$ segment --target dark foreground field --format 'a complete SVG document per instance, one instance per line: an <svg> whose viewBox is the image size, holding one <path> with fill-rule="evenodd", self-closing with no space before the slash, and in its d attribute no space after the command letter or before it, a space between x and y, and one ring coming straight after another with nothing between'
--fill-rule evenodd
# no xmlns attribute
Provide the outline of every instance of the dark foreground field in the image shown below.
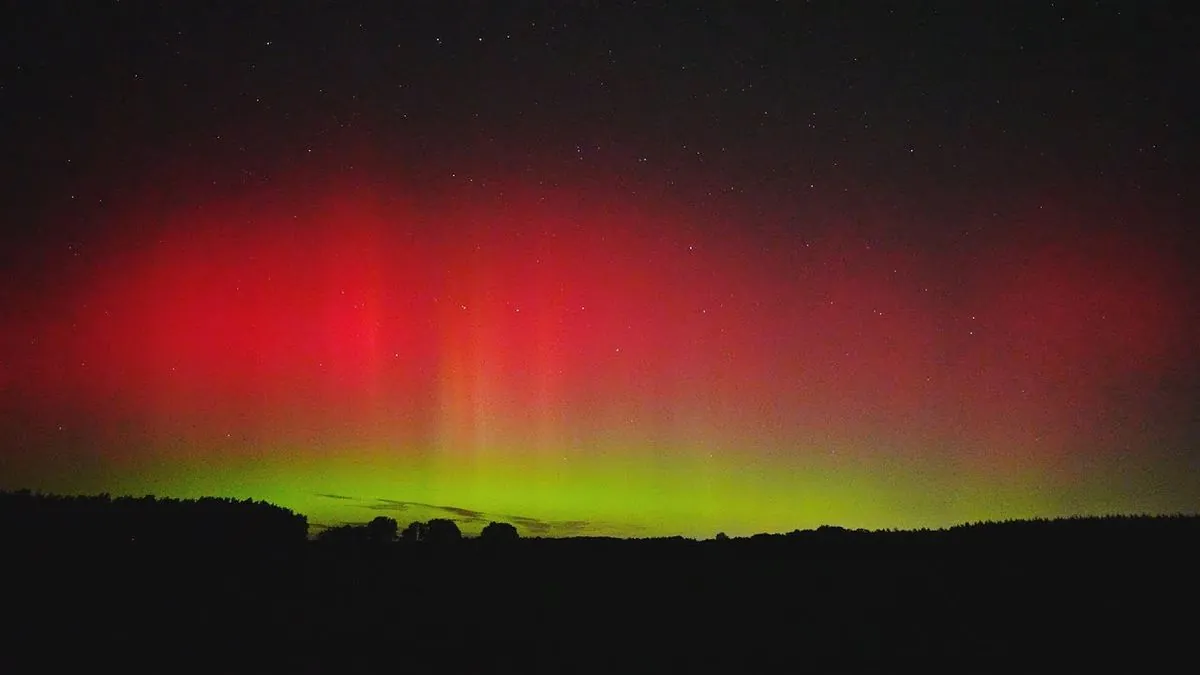
<svg viewBox="0 0 1200 675"><path fill-rule="evenodd" d="M832 529L726 541L523 540L506 544L469 540L447 544L364 543L337 546L306 542L235 546L194 542L78 544L68 536L14 546L6 552L4 647L0 672L203 672L207 673L494 672L1003 672L1162 671L1179 658L1185 670L1195 665L1198 619L1196 564L1200 520L1177 518L1060 521L977 526L933 533L855 533Z"/></svg>

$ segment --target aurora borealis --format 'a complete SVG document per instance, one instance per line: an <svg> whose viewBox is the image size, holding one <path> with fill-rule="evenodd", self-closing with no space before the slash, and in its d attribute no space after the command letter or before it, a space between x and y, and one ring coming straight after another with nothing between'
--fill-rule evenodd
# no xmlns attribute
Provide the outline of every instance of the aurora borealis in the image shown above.
<svg viewBox="0 0 1200 675"><path fill-rule="evenodd" d="M202 12L95 9L132 33L98 32L66 56L41 32L17 42L3 92L12 120L4 135L21 178L6 188L5 283L0 299L0 489L264 498L327 524L389 514L403 522L427 507L515 521L529 533L708 536L813 527L938 527L973 520L1082 514L1195 512L1200 497L1195 239L1195 139L1185 102L1160 105L1174 71L1143 72L1171 54L1173 32L1120 53L1133 72L1112 71L1100 39L1125 25L1101 9L1079 10L1088 41L1037 13L993 8L1015 44L1035 33L1035 62L985 54L988 44L899 43L881 10L810 9L770 20L766 6L686 22L672 10L631 6L425 11L355 7L252 12L227 33ZM884 77L900 53L912 58L913 79ZM952 48L980 70L963 74L941 65ZM1090 79L1054 63L1064 53L1092 68ZM983 18L956 16L965 35L984 36ZM788 47L815 27L813 47ZM1028 96L1009 108L983 99ZM26 21L53 19L28 8ZM1145 10L1153 27L1169 19Z"/></svg>

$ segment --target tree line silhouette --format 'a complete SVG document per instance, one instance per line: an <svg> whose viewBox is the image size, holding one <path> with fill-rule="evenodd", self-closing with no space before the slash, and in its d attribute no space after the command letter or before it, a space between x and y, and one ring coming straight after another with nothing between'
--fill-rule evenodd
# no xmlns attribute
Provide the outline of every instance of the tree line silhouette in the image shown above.
<svg viewBox="0 0 1200 675"><path fill-rule="evenodd" d="M329 545L385 545L394 543L444 545L462 541L464 537L459 527L453 520L442 518L411 522L402 531L394 518L379 516L364 525L345 524L326 528L318 533L315 538L316 542ZM483 528L478 537L479 541L491 544L514 542L520 539L519 531L510 523L493 521Z"/></svg>
<svg viewBox="0 0 1200 675"><path fill-rule="evenodd" d="M68 496L21 490L0 492L0 529L8 543L26 545L196 545L257 547L299 544L310 540L308 517L264 501L211 497L192 499L98 495ZM572 537L551 540L562 545L610 546L618 544L737 547L741 549L798 547L845 553L884 552L911 546L961 550L992 549L1045 551L1190 545L1200 533L1200 516L1182 514L1160 515L1080 516L966 523L943 529L887 530L850 529L829 525L777 534L764 533L732 538L721 531L708 541L676 536L629 540L612 537ZM465 539L456 521L444 518L410 522L402 528L393 517L379 516L364 524L345 524L323 528L310 539L324 545L451 544ZM476 538L485 543L509 543L521 540L517 527L507 522L490 522Z"/></svg>
<svg viewBox="0 0 1200 675"><path fill-rule="evenodd" d="M710 672L874 671L908 668L981 672L1055 668L1078 671L1088 664L1112 667L1128 656L1130 669L1153 670L1151 657L1185 654L1193 626L1182 617L1200 602L1196 571L1200 518L1194 516L1121 516L972 523L940 530L868 531L831 526L744 537L619 539L614 537L522 538L511 523L491 523L476 537L466 537L448 518L402 524L389 516L309 533L305 517L261 501L210 498L185 500L144 497L67 497L26 492L0 493L0 535L7 567L6 614L17 619L0 652L0 671L25 672L15 654L26 647L41 670L56 672L110 666L145 672L470 672L485 671L623 672L631 670ZM48 639L71 649L43 650Z"/></svg>
<svg viewBox="0 0 1200 675"><path fill-rule="evenodd" d="M0 492L0 530L7 541L17 546L138 546L191 545L256 548L302 544L308 536L307 517L263 501L210 497L183 499L100 495L88 496L63 496L22 491Z"/></svg>

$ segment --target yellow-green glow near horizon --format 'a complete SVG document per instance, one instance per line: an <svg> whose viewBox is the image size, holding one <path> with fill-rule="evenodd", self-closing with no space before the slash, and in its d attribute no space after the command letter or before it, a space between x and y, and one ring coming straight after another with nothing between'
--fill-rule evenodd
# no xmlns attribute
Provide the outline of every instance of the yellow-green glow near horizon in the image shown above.
<svg viewBox="0 0 1200 675"><path fill-rule="evenodd" d="M323 457L287 449L262 450L259 457L228 458L221 463L171 460L165 455L132 468L125 479L102 485L64 483L55 487L66 492L110 490L120 494L153 494L189 497L216 495L267 500L308 515L314 526L365 521L377 515L389 515L402 522L433 517L460 517L456 512L419 506L450 507L480 514L461 523L465 532L474 533L489 520L512 520L532 535L709 536L721 531L733 535L787 531L831 524L872 529L942 527L968 521L1147 510L1134 499L1122 501L1101 494L1070 496L1071 488L1033 471L981 472L971 475L918 468L923 462L889 467L837 459L836 451L806 460L802 454L785 461L732 461L715 456L663 458L650 468L636 449L603 452L603 459L538 457L515 460L508 454L449 461L433 452L428 463L405 461L395 452L347 448ZM398 501L416 504L402 509L391 504Z"/></svg>

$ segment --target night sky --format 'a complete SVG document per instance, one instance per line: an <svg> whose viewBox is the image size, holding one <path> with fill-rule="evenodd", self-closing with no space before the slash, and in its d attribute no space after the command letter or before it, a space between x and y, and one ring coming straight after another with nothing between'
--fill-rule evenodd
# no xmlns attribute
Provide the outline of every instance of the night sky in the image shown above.
<svg viewBox="0 0 1200 675"><path fill-rule="evenodd" d="M314 524L452 516L470 533L491 519L514 521L525 534L729 535L834 525L874 528L942 527L967 521L1081 514L1197 512L1200 501L1200 140L1197 135L1200 14L1189 2L45 2L29 0L0 8L0 489L265 499L307 514Z"/></svg>

